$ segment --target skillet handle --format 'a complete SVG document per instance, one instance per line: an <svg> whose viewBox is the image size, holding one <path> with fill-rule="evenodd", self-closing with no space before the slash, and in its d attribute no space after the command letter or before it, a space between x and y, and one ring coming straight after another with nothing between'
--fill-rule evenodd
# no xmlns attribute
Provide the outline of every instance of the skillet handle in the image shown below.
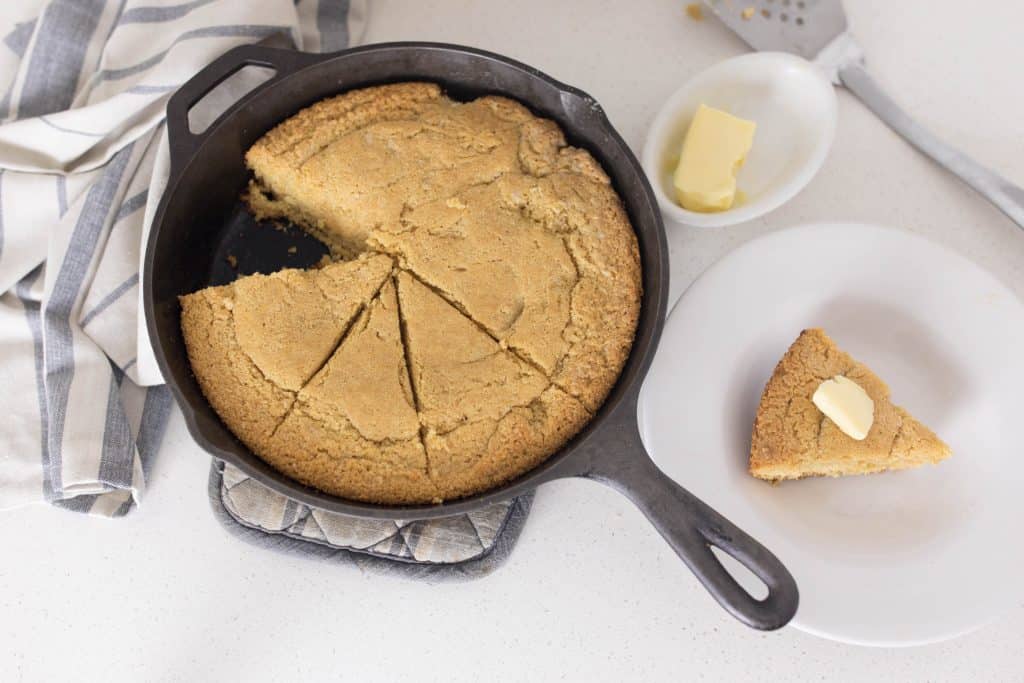
<svg viewBox="0 0 1024 683"><path fill-rule="evenodd" d="M796 613L799 600L798 588L793 577L773 553L709 506L694 496L660 470L649 457L642 444L636 420L636 403L627 401L611 419L611 427L600 448L591 452L588 471L582 475L612 486L632 500L716 600L738 620L756 629L773 630L786 625ZM712 545L736 559L767 585L769 593L764 599L757 600L743 588L714 555Z"/></svg>
<svg viewBox="0 0 1024 683"><path fill-rule="evenodd" d="M261 66L275 70L274 76L260 86L268 85L295 72L318 59L319 55L304 53L291 49L280 49L257 44L237 46L217 58L180 87L168 101L166 119L171 165L171 174L175 175L192 157L216 122L212 124L202 133L196 134L191 131L189 124L189 111L215 88L245 66ZM236 106L252 95L251 91L238 102Z"/></svg>

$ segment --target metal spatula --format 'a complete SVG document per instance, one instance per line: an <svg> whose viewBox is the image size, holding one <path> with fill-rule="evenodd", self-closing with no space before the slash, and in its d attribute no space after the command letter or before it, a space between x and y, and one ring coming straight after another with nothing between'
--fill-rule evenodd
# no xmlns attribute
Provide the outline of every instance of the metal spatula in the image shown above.
<svg viewBox="0 0 1024 683"><path fill-rule="evenodd" d="M709 9L755 50L791 52L818 63L835 84L845 86L892 129L921 151L979 192L1024 229L1024 190L945 143L918 124L883 91L865 69L862 51L848 31L846 18L841 0L703 0Z"/></svg>

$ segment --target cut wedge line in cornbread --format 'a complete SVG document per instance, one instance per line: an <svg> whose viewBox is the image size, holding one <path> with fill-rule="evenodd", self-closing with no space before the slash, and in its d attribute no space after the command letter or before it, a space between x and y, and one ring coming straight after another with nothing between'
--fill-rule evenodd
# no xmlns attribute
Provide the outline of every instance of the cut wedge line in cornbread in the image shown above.
<svg viewBox="0 0 1024 683"><path fill-rule="evenodd" d="M500 345L475 323L409 273L401 272L397 277L400 308L406 335L413 384L419 401L422 422L426 427L446 432L462 423L484 419L499 419L514 405L524 405L540 394L550 383L544 375Z"/></svg>
<svg viewBox="0 0 1024 683"><path fill-rule="evenodd" d="M261 452L262 457L279 470L304 483L347 498L378 503L411 503L437 500L436 490L427 473L427 463L402 343L394 283L390 278L360 315L335 353L310 382L299 392L295 404Z"/></svg>
<svg viewBox="0 0 1024 683"><path fill-rule="evenodd" d="M441 498L453 498L495 486L526 472L564 444L588 421L589 414L580 402L551 384L548 378L494 340L474 322L409 273L401 272L397 278L400 304L412 380L418 400L429 471Z"/></svg>
<svg viewBox="0 0 1024 683"><path fill-rule="evenodd" d="M748 471L755 477L774 481L816 476L843 476L907 469L944 460L951 455L950 448L929 429L904 410L891 402L889 387L867 367L844 352L820 329L809 329L802 332L777 365L764 390L754 423ZM865 439L857 441L844 433L815 406L811 398L821 382L838 375L846 377L860 385L874 402L874 420Z"/></svg>
<svg viewBox="0 0 1024 683"><path fill-rule="evenodd" d="M181 326L191 367L204 395L232 432L250 448L259 449L291 408L296 394L326 362L361 309L379 290L393 267L390 257L372 254L352 262L332 264L316 271L285 270L269 275L250 275L225 286L211 287L181 297Z"/></svg>

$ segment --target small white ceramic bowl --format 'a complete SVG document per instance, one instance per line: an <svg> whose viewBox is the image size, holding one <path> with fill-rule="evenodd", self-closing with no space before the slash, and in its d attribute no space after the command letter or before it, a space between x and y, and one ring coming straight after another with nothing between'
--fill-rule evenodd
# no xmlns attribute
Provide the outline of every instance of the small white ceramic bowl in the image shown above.
<svg viewBox="0 0 1024 683"><path fill-rule="evenodd" d="M778 207L798 193L821 167L833 140L837 118L837 102L833 86L814 64L796 56L784 53L763 52L746 54L724 61L700 73L673 94L655 117L642 153L642 163L666 219L698 227L717 227L735 224L758 217ZM738 189L744 197L733 207L722 212L706 213L689 211L676 204L672 178L684 137L697 107L703 103L757 123L752 149L738 175Z"/></svg>

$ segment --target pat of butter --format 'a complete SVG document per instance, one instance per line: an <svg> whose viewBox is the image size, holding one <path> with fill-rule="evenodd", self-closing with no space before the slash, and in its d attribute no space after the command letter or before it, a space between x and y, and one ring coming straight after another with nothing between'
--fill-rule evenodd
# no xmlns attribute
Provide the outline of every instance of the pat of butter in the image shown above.
<svg viewBox="0 0 1024 683"><path fill-rule="evenodd" d="M835 423L840 430L855 440L865 439L873 423L874 403L863 388L855 382L843 376L838 375L833 378L823 381L814 393L812 400L816 407Z"/></svg>
<svg viewBox="0 0 1024 683"><path fill-rule="evenodd" d="M674 184L677 200L683 208L693 211L704 212L722 211L732 207L736 194L736 173L743 164L752 145L756 124L716 109L700 104L684 139L679 162L674 174Z"/></svg>

